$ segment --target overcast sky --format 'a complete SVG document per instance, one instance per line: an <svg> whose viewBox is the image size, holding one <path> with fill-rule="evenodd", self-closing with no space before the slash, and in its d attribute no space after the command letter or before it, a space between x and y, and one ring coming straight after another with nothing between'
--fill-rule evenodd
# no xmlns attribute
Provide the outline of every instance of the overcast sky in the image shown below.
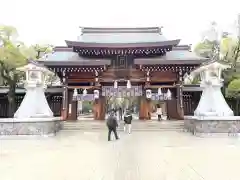
<svg viewBox="0 0 240 180"><path fill-rule="evenodd" d="M215 0L65 0L43 0L39 1L33 0L0 0L1 9L0 12L0 24L13 25L19 30L20 39L28 44L35 43L50 43L56 45L65 45L64 40L75 40L79 33L79 26L104 27L135 27L158 26L164 26L163 33L168 39L177 38L182 39L181 44L194 44L199 40L201 32L203 32L213 20L217 22L222 29L234 29L234 23L240 10L240 0L234 0L223 1Z"/></svg>

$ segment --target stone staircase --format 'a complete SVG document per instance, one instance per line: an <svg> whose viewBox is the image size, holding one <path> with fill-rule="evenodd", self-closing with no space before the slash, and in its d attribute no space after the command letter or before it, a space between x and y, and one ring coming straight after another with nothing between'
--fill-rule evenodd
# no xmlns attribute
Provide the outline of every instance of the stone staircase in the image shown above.
<svg viewBox="0 0 240 180"><path fill-rule="evenodd" d="M184 122L182 121L160 121L162 122L154 121L144 121L135 120L132 124L132 130L135 131L175 131L179 132L184 130ZM88 131L92 131L107 130L106 123L105 121L84 120L79 120L77 121L67 121L63 122L62 126L62 130L67 131L81 130ZM121 131L123 131L123 120L120 124L119 129Z"/></svg>

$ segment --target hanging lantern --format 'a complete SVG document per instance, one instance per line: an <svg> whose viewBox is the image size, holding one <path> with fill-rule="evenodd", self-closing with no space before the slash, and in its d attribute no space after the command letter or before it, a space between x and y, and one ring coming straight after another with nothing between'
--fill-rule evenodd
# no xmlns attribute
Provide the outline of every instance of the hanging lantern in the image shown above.
<svg viewBox="0 0 240 180"><path fill-rule="evenodd" d="M87 90L85 88L83 91L83 96L86 96L87 94Z"/></svg>
<svg viewBox="0 0 240 180"><path fill-rule="evenodd" d="M115 79L114 84L114 88L117 89L118 87L118 83Z"/></svg>
<svg viewBox="0 0 240 180"><path fill-rule="evenodd" d="M130 89L131 87L131 83L129 79L127 82L127 88Z"/></svg>
<svg viewBox="0 0 240 180"><path fill-rule="evenodd" d="M76 88L75 87L73 94L73 99L76 100L78 95L78 92Z"/></svg>
<svg viewBox="0 0 240 180"><path fill-rule="evenodd" d="M98 99L99 97L99 90L94 90L94 99Z"/></svg>
<svg viewBox="0 0 240 180"><path fill-rule="evenodd" d="M161 96L162 96L162 92L161 88L158 88L158 95Z"/></svg>
<svg viewBox="0 0 240 180"><path fill-rule="evenodd" d="M151 99L152 95L152 91L149 89L147 90L146 91L146 97L147 99Z"/></svg>
<svg viewBox="0 0 240 180"><path fill-rule="evenodd" d="M98 82L99 80L97 76L95 79L95 82Z"/></svg>
<svg viewBox="0 0 240 180"><path fill-rule="evenodd" d="M172 94L170 90L168 88L167 93L167 99L170 100L171 100L172 96Z"/></svg>

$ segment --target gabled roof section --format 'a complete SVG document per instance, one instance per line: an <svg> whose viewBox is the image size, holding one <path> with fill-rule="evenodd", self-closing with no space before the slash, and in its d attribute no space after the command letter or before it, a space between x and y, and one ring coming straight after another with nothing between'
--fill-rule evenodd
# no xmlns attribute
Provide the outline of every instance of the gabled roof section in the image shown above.
<svg viewBox="0 0 240 180"><path fill-rule="evenodd" d="M169 40L165 38L162 34L161 29L160 27L155 27L133 28L97 28L83 27L82 29L82 33L79 37L77 41L70 41L66 40L66 44L70 47L78 46L81 47L103 47L107 48L107 47L111 48L112 47L116 48L139 47L152 47L171 46L175 46L180 43L180 39L173 40Z"/></svg>
<svg viewBox="0 0 240 180"><path fill-rule="evenodd" d="M93 66L110 65L110 63L111 63L109 59L96 59L90 58L92 59L84 58L79 56L78 53L72 51L72 48L64 47L57 47L53 50L56 50L52 53L46 54L46 56L42 58L39 59L38 62L43 64L46 66L87 66Z"/></svg>
<svg viewBox="0 0 240 180"><path fill-rule="evenodd" d="M145 65L150 64L148 65L166 64L200 64L209 61L209 58L206 58L198 56L197 54L189 50L189 46L185 45L181 45L183 46L179 46L175 47L172 51L166 53L166 55L164 56L153 58L136 58L134 61L135 64L141 64Z"/></svg>

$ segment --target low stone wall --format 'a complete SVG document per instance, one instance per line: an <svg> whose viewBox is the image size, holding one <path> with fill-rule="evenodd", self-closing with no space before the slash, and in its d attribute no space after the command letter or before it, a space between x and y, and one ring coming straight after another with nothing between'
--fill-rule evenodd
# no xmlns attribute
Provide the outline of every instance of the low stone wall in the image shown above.
<svg viewBox="0 0 240 180"><path fill-rule="evenodd" d="M194 135L199 136L211 135L216 134L223 134L231 136L234 135L239 135L240 133L240 117L238 117L234 116L234 118L232 117L224 119L224 117L220 117L218 118L219 120L218 121L216 117L213 118L209 117L203 119L195 117L185 117L184 123L184 127L186 131L190 132Z"/></svg>
<svg viewBox="0 0 240 180"><path fill-rule="evenodd" d="M22 120L11 118L6 118L4 119L0 119L0 136L20 135L27 135L46 136L54 136L61 128L61 122L60 118L41 118L43 119L37 118L33 118L29 121L30 120L26 120L20 119Z"/></svg>

